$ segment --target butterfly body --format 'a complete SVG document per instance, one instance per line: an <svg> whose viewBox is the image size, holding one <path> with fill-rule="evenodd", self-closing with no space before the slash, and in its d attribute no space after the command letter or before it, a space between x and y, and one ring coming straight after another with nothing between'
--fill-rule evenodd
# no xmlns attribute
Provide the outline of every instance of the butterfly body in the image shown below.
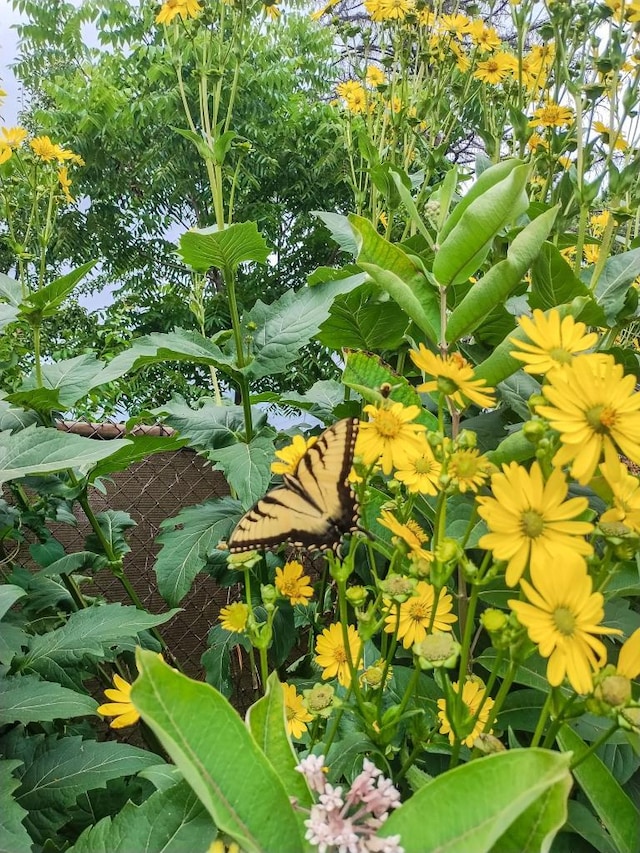
<svg viewBox="0 0 640 853"><path fill-rule="evenodd" d="M339 421L324 431L315 443L303 454L294 473L283 475L284 484L270 491L251 508L239 522L229 540L229 548L232 553L250 550L274 548L285 542L308 550L336 548L344 534L357 529L358 507L355 495L349 484L348 479L352 464L358 425L357 419L350 418Z"/></svg>

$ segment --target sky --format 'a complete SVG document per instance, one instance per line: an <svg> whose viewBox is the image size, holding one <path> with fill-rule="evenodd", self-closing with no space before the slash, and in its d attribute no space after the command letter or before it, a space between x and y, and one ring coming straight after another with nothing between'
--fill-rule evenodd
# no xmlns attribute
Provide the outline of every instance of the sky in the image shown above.
<svg viewBox="0 0 640 853"><path fill-rule="evenodd" d="M17 83L9 67L15 59L17 54L17 36L15 30L11 28L21 19L18 12L13 11L10 0L0 0L0 87L5 90L7 94L0 117L4 125L10 126L16 124L21 94Z"/></svg>

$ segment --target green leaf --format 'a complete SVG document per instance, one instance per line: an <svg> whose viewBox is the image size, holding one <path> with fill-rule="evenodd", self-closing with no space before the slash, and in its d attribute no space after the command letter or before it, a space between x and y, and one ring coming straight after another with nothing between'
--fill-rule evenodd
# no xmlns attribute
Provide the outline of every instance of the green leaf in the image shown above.
<svg viewBox="0 0 640 853"><path fill-rule="evenodd" d="M23 763L19 760L0 760L0 810L3 816L0 822L0 850L4 853L32 853L32 841L23 823L24 818L28 813L14 800L13 792L21 783L13 776L12 771Z"/></svg>
<svg viewBox="0 0 640 853"><path fill-rule="evenodd" d="M2 584L0 587L0 619L2 619L15 602L26 595L26 591L20 587L12 584Z"/></svg>
<svg viewBox="0 0 640 853"><path fill-rule="evenodd" d="M605 325L604 313L595 303L588 287L579 278L575 276L571 268L555 245L551 243L545 243L532 268L532 282L529 303L532 308L539 308L545 310L552 309L561 304L570 303L577 297L583 297L588 304L583 313L587 322L592 322L596 325Z"/></svg>
<svg viewBox="0 0 640 853"><path fill-rule="evenodd" d="M297 291L289 290L268 306L258 299L252 310L243 316L242 323L247 336L251 336L253 359L243 371L248 377L256 379L284 372L289 365L297 359L300 349L316 336L323 322L328 318L330 309L336 296L352 288L349 278L333 280L313 287L304 287Z"/></svg>
<svg viewBox="0 0 640 853"><path fill-rule="evenodd" d="M609 326L615 325L617 316L624 304L627 291L632 282L640 273L640 248L636 248L629 251L614 255L608 258L596 285L594 294L597 302L603 309ZM583 270L583 275L586 280L593 271L593 266Z"/></svg>
<svg viewBox="0 0 640 853"><path fill-rule="evenodd" d="M391 296L432 343L439 341L440 318L439 297L434 287L430 284L421 268L400 248L381 237L369 221L359 216L349 215L349 221L354 231L358 248L357 264L368 273L374 282Z"/></svg>
<svg viewBox="0 0 640 853"><path fill-rule="evenodd" d="M519 816L509 828L493 846L492 853L538 853L549 850L553 840L565 823L567 816L567 798L572 785L570 777L561 779L549 787L523 812Z"/></svg>
<svg viewBox="0 0 640 853"><path fill-rule="evenodd" d="M243 634L227 631L218 622L210 629L207 640L208 647L201 659L205 672L205 680L223 695L228 698L233 694L234 685L230 665L230 656L233 649L240 645L248 651L250 645L247 637Z"/></svg>
<svg viewBox="0 0 640 853"><path fill-rule="evenodd" d="M283 393L279 398L283 404L288 404L303 411L307 411L325 424L331 422L335 408L344 402L344 386L336 380L319 380L307 391L303 395L293 392Z"/></svg>
<svg viewBox="0 0 640 853"><path fill-rule="evenodd" d="M272 672L267 681L266 694L249 708L246 718L247 724L255 740L281 780L289 797L295 798L302 808L310 808L313 802L308 786L303 775L294 769L299 762L286 731L286 713L283 689L276 672Z"/></svg>
<svg viewBox="0 0 640 853"><path fill-rule="evenodd" d="M591 754L576 766L573 771L576 780L591 803L599 819L610 833L619 853L637 853L640 836L640 813L616 780L607 769L598 756ZM565 723L560 730L557 736L558 745L564 750L574 752L574 762L588 747L581 738Z"/></svg>
<svg viewBox="0 0 640 853"><path fill-rule="evenodd" d="M165 791L182 781L183 777L177 767L172 764L160 763L140 771L139 776L150 781L158 791Z"/></svg>
<svg viewBox="0 0 640 853"><path fill-rule="evenodd" d="M284 838L291 853L305 849L297 821L282 782L239 717L226 700L210 686L193 681L173 670L154 654L140 650L137 657L140 675L132 687L131 699L209 812L219 829L232 837L248 853L281 850ZM198 708L198 726L194 725L194 708Z"/></svg>
<svg viewBox="0 0 640 853"><path fill-rule="evenodd" d="M131 549L126 540L125 531L138 525L128 513L121 510L113 510L109 509L97 514L96 518L103 536L110 548L118 558L130 552ZM103 549L102 540L93 532L86 537L85 543L87 548L99 553Z"/></svg>
<svg viewBox="0 0 640 853"><path fill-rule="evenodd" d="M172 360L213 366L223 371L233 367L233 358L225 355L219 347L197 332L176 328L172 333L155 333L136 339L129 348L112 359L99 376L100 384L105 384L119 378L132 369L137 369L148 364L161 363Z"/></svg>
<svg viewBox="0 0 640 853"><path fill-rule="evenodd" d="M165 423L179 432L181 437L188 440L190 446L206 450L215 449L232 445L237 441L238 434L243 433L245 429L243 406L217 405L210 397L198 401L198 408L192 408L180 397L175 397L154 411L153 414L162 415ZM254 429L258 430L265 422L265 414L256 408L252 409Z"/></svg>
<svg viewBox="0 0 640 853"><path fill-rule="evenodd" d="M19 431L30 425L38 422L39 418L37 414L33 412L27 412L20 408L15 408L0 398L0 431Z"/></svg>
<svg viewBox="0 0 640 853"><path fill-rule="evenodd" d="M348 294L339 296L332 305L329 318L322 324L317 339L324 345L339 351L343 348L362 349L367 351L396 350L402 345L404 335L409 322L407 315L396 302L376 298L376 288L369 284Z"/></svg>
<svg viewBox="0 0 640 853"><path fill-rule="evenodd" d="M572 800L568 803L568 817L566 827L587 841L600 853L617 853L617 849L612 842L610 837L593 813L582 803Z"/></svg>
<svg viewBox="0 0 640 853"><path fill-rule="evenodd" d="M243 511L239 502L230 498L225 498L207 502L184 509L176 516L161 522L162 533L155 539L162 547L156 560L155 568L160 593L169 604L177 605L188 592L195 577L203 568L207 559L207 553L219 540L228 537Z"/></svg>
<svg viewBox="0 0 640 853"><path fill-rule="evenodd" d="M493 185L469 203L464 199L465 207L455 224L441 243L434 259L433 274L439 284L444 286L463 283L481 266L488 254L495 236L505 227L526 211L530 203L525 190L530 166L526 164L519 164L512 168L508 175Z"/></svg>
<svg viewBox="0 0 640 853"><path fill-rule="evenodd" d="M540 798L545 798L553 788L548 817L545 809L540 817L546 822L545 837L549 842L558 828L559 799L565 802L570 789L569 756L540 749L527 749L500 753L471 762L439 776L427 784L391 814L378 834L385 836L400 834L405 853L423 853L427 850L451 853L483 853L497 848L496 842L521 818L524 826L529 825L531 814L526 812ZM425 815L437 815L437 820L425 820Z"/></svg>
<svg viewBox="0 0 640 853"><path fill-rule="evenodd" d="M120 604L96 605L71 614L64 626L31 638L28 652L15 664L20 670L38 672L46 677L53 672L58 674L54 679L73 687L73 683L60 668L66 666L70 667L87 655L102 659L108 650L143 631L164 623L173 617L177 611L156 615L140 610L134 606L124 606Z"/></svg>
<svg viewBox="0 0 640 853"><path fill-rule="evenodd" d="M179 240L178 254L184 262L197 272L206 272L212 267L234 273L241 262L252 261L265 264L271 250L259 232L255 222L233 223L220 231L216 225L206 228L188 230Z"/></svg>
<svg viewBox="0 0 640 853"><path fill-rule="evenodd" d="M43 681L34 676L0 678L0 724L42 722L94 714L97 707L96 701L89 696L63 687L56 683Z"/></svg>
<svg viewBox="0 0 640 853"><path fill-rule="evenodd" d="M237 442L231 446L213 450L208 453L209 458L216 462L216 467L222 470L229 484L245 508L252 506L258 498L262 497L267 489L271 480L270 464L274 459L274 445L273 440L265 436L258 435L253 437L249 443L243 442Z"/></svg>
<svg viewBox="0 0 640 853"><path fill-rule="evenodd" d="M320 219L330 232L333 239L343 251L354 257L357 255L358 249L354 235L347 216L331 212L317 211L311 211L312 215L316 216Z"/></svg>
<svg viewBox="0 0 640 853"><path fill-rule="evenodd" d="M117 452L122 446L121 442L100 442L51 428L39 427L32 425L17 433L12 434L0 433L0 483L21 478L31 474L42 474L53 473L70 468L84 472L88 471L99 461Z"/></svg>
<svg viewBox="0 0 640 853"><path fill-rule="evenodd" d="M12 306L4 303L0 303L0 331L20 317L19 316L19 310Z"/></svg>
<svg viewBox="0 0 640 853"><path fill-rule="evenodd" d="M58 405L66 409L72 406L80 399L86 396L88 392L93 386L93 382L103 369L104 363L97 360L94 353L86 353L79 356L54 363L42 364L42 387L57 392ZM23 404L22 395L28 400L28 392L38 388L35 371L32 371L15 394L7 395L6 399L19 404Z"/></svg>
<svg viewBox="0 0 640 853"><path fill-rule="evenodd" d="M44 318L54 316L60 306L82 278L94 267L97 261L91 261L82 265L73 271L58 278L39 290L30 294L21 305L21 312L27 315L35 313Z"/></svg>
<svg viewBox="0 0 640 853"><path fill-rule="evenodd" d="M177 435L165 436L139 435L131 435L124 446L120 446L114 453L107 458L98 462L91 472L88 481L92 483L99 479L120 471L126 471L130 465L143 461L154 454L159 453L176 451L187 444L186 438ZM120 438L116 441L120 445Z"/></svg>
<svg viewBox="0 0 640 853"><path fill-rule="evenodd" d="M190 853L207 850L218 833L215 825L195 794L186 782L182 781L166 790L157 791L140 805L129 802L112 818L107 817L83 832L67 853L130 853L137 851L148 853Z"/></svg>
<svg viewBox="0 0 640 853"><path fill-rule="evenodd" d="M493 266L478 282L473 285L461 302L453 311L447 323L446 332L447 342L456 341L462 337L471 334L491 313L497 304L503 304L518 284L537 256L556 219L558 207L556 206L537 217L524 228L515 238L509 247L506 258Z"/></svg>
<svg viewBox="0 0 640 853"><path fill-rule="evenodd" d="M20 283L14 279L1 272L0 273L0 299L5 301L11 306L15 308L19 307L22 300L22 289Z"/></svg>

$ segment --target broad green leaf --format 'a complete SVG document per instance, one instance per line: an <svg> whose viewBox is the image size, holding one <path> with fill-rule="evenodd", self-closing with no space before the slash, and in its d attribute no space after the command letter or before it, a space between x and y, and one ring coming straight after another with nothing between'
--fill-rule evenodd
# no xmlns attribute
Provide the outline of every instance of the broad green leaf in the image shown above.
<svg viewBox="0 0 640 853"><path fill-rule="evenodd" d="M525 188L529 171L529 165L523 164L514 167L506 177L492 186L468 204L451 230L440 244L434 260L433 275L439 284L445 286L464 282L481 266L488 254L495 237L501 230L527 210L529 203Z"/></svg>
<svg viewBox="0 0 640 853"><path fill-rule="evenodd" d="M8 325L18 319L19 315L19 309L5 303L0 303L0 330L4 329Z"/></svg>
<svg viewBox="0 0 640 853"><path fill-rule="evenodd" d="M12 771L23 763L19 760L0 760L0 810L2 817L0 824L0 850L4 853L32 853L32 841L22 821L28 813L14 799L13 792L20 784L19 780L13 775Z"/></svg>
<svg viewBox="0 0 640 853"><path fill-rule="evenodd" d="M21 408L13 407L4 400L0 399L0 431L20 431L28 426L38 422L39 418L35 412L29 411L25 411Z"/></svg>
<svg viewBox="0 0 640 853"><path fill-rule="evenodd" d="M217 834L217 829L204 807L186 782L182 781L166 790L156 792L140 805L129 802L112 818L107 817L83 832L67 853L144 853L193 853L207 850Z"/></svg>
<svg viewBox="0 0 640 853"><path fill-rule="evenodd" d="M554 838L565 823L567 816L567 798L573 783L569 773L549 787L520 814L492 848L492 853L547 853Z"/></svg>
<svg viewBox="0 0 640 853"><path fill-rule="evenodd" d="M137 658L140 675L132 687L131 700L152 729L211 815L218 828L232 837L248 853L281 850L284 838L291 853L305 849L297 820L282 782L237 714L225 699L210 686L193 681L173 670L154 654L140 650ZM198 725L194 726L194 711L197 707Z"/></svg>
<svg viewBox="0 0 640 853"><path fill-rule="evenodd" d="M47 677L53 671L59 674L53 679L73 688L73 682L64 676L64 670L60 667L71 666L87 655L98 658L104 657L108 650L143 631L166 622L176 614L176 610L157 615L148 613L135 607L116 604L96 605L71 614L64 625L45 634L33 636L25 656L15 662L17 670L38 672Z"/></svg>
<svg viewBox="0 0 640 853"><path fill-rule="evenodd" d="M575 276L571 268L555 245L551 243L545 243L532 268L532 282L529 303L531 307L549 310L566 303L571 303L576 297L581 297L585 300L586 306L579 317L584 321L596 325L606 325L605 317L601 308L595 303L587 285Z"/></svg>
<svg viewBox="0 0 640 853"><path fill-rule="evenodd" d="M376 297L374 286L368 285L357 289L348 294L339 296L332 305L329 318L322 324L317 339L324 345L339 351L343 348L360 349L372 351L396 350L403 344L403 338L409 322L408 317L398 304L387 299L382 301Z"/></svg>
<svg viewBox="0 0 640 853"><path fill-rule="evenodd" d="M271 463L274 459L274 445L273 440L265 436L258 435L253 437L249 443L237 441L234 445L209 451L208 456L224 474L227 481L245 508L249 508L259 498L263 496L267 489L271 480Z"/></svg>
<svg viewBox="0 0 640 853"><path fill-rule="evenodd" d="M154 765L139 772L139 776L150 781L157 790L164 791L174 786L183 779L182 775L175 765L166 763Z"/></svg>
<svg viewBox="0 0 640 853"><path fill-rule="evenodd" d="M57 397L61 406L66 409L72 406L80 399L86 396L88 392L93 386L94 379L100 374L104 367L104 363L97 360L95 353L86 353L79 356L53 363L42 365L42 388L58 392ZM32 371L26 378L22 385L18 390L18 394L31 391L37 388L35 371ZM13 394L6 397L11 402L23 402Z"/></svg>
<svg viewBox="0 0 640 853"><path fill-rule="evenodd" d="M518 234L510 245L505 259L496 264L475 283L448 319L446 330L446 338L450 342L472 333L494 309L496 305L504 303L518 284L537 256L554 223L558 210L557 206L536 217Z"/></svg>
<svg viewBox="0 0 640 853"><path fill-rule="evenodd" d="M358 247L357 264L368 273L374 282L391 296L432 343L439 341L440 320L439 295L434 287L430 284L421 268L400 248L381 237L369 221L359 216L350 215L349 220L353 229Z"/></svg>
<svg viewBox="0 0 640 853"><path fill-rule="evenodd" d="M52 428L38 427L33 425L17 433L10 434L4 433L0 434L0 483L34 474L52 473L71 468L83 472L88 471L99 461L117 452L122 446L122 442L102 442L96 441Z"/></svg>
<svg viewBox="0 0 640 853"><path fill-rule="evenodd" d="M610 833L619 853L637 853L640 839L640 812L605 766L597 755L591 754L575 767L573 771L576 780L593 807L599 819ZM557 741L562 750L574 752L574 762L588 747L581 738L565 723L557 734Z"/></svg>
<svg viewBox="0 0 640 853"><path fill-rule="evenodd" d="M550 689L546 675L547 661L535 653L528 657L526 661L518 666L514 679L516 683L524 685L545 693ZM476 662L489 672L496 671L500 677L505 677L509 665L507 660L503 660L499 665L496 661L496 650L490 647L477 658ZM504 599L517 598L517 590L504 590ZM560 691L565 695L569 695L568 688L561 687Z"/></svg>
<svg viewBox="0 0 640 853"><path fill-rule="evenodd" d="M405 183L403 179L407 176L395 167L390 167L389 172L390 176L394 183L399 196L407 211L411 221L427 241L430 246L433 246L433 240L431 235L418 211L413 197L409 188Z"/></svg>
<svg viewBox="0 0 640 853"><path fill-rule="evenodd" d="M296 359L301 348L307 345L317 334L323 322L328 318L330 309L336 296L351 289L350 279L337 279L312 287L304 287L297 291L288 290L269 306L258 300L251 310L243 316L242 323L247 336L251 338L253 359L243 371L249 378L257 379L282 373Z"/></svg>
<svg viewBox="0 0 640 853"><path fill-rule="evenodd" d="M165 436L139 435L132 435L127 439L127 443L121 446L111 455L97 464L90 473L89 480L92 484L99 479L120 471L126 471L130 465L143 461L154 454L159 453L175 451L185 446L187 442L186 438L177 435ZM117 445L122 444L118 438Z"/></svg>
<svg viewBox="0 0 640 853"><path fill-rule="evenodd" d="M520 689L511 691L505 701L497 718L497 727L502 730L506 730L510 727L515 730L521 731L534 732L545 700L545 692L533 689Z"/></svg>
<svg viewBox="0 0 640 853"><path fill-rule="evenodd" d="M569 756L540 749L524 749L500 753L471 762L439 776L427 784L391 814L378 834L384 836L399 834L405 853L423 853L427 851L446 851L450 853L484 853L492 850L498 841L517 820L527 812L539 798L544 798L551 789L558 789L552 798L553 817L547 824L547 838L553 834L558 814L557 802L562 795L565 801L571 786ZM437 820L425 820L425 815L437 816ZM540 817L547 821L546 813Z"/></svg>
<svg viewBox="0 0 640 853"><path fill-rule="evenodd" d="M4 300L9 305L15 308L19 307L22 300L22 289L19 282L0 271L0 300Z"/></svg>
<svg viewBox="0 0 640 853"><path fill-rule="evenodd" d="M9 584L2 584L0 587L0 619L2 619L15 602L26 595L26 591L17 585Z"/></svg>
<svg viewBox="0 0 640 853"><path fill-rule="evenodd" d="M108 542L110 549L117 557L121 557L132 551L126 539L126 531L130 528L137 526L137 524L128 513L121 510L113 510L109 509L95 515L104 539ZM103 551L102 540L94 531L85 538L85 547L97 553Z"/></svg>
<svg viewBox="0 0 640 853"><path fill-rule="evenodd" d="M188 592L195 577L203 568L207 559L207 553L219 540L227 538L243 511L240 503L230 498L224 498L211 501L184 509L176 516L161 522L162 533L155 540L162 545L155 564L159 592L169 604L177 605Z"/></svg>
<svg viewBox="0 0 640 853"><path fill-rule="evenodd" d="M288 404L312 414L324 423L331 422L335 408L344 402L345 390L343 384L335 380L319 380L307 391L303 395L295 392L284 392L279 398L283 404Z"/></svg>
<svg viewBox="0 0 640 853"><path fill-rule="evenodd" d="M21 309L22 313L27 314L37 313L42 317L54 316L60 306L82 278L96 265L97 261L89 261L76 269L56 279L38 291L32 293L22 302Z"/></svg>
<svg viewBox="0 0 640 853"><path fill-rule="evenodd" d="M97 703L91 697L63 687L56 683L43 681L34 676L23 676L0 679L0 724L40 722L83 716L95 713Z"/></svg>
<svg viewBox="0 0 640 853"><path fill-rule="evenodd" d="M347 216L331 212L323 211L311 211L312 215L317 216L323 223L330 232L333 239L343 251L355 257L358 251L357 244Z"/></svg>
<svg viewBox="0 0 640 853"><path fill-rule="evenodd" d="M247 712L247 724L255 740L281 780L289 797L295 798L302 808L310 808L313 803L309 789L302 774L294 769L299 762L286 731L286 713L283 689L276 672L272 672L267 681L265 695L252 705Z"/></svg>
<svg viewBox="0 0 640 853"><path fill-rule="evenodd" d="M593 846L598 853L617 853L617 850L610 837L596 817L585 804L572 800L568 804L568 817L565 829L571 830L583 838Z"/></svg>
<svg viewBox="0 0 640 853"><path fill-rule="evenodd" d="M211 365L222 371L234 368L232 357L225 355L218 346L197 332L183 329L176 329L170 333L154 333L134 340L131 346L112 359L97 378L96 383L102 385L119 378L131 370L150 364L171 361L185 361L196 364Z"/></svg>
<svg viewBox="0 0 640 853"><path fill-rule="evenodd" d="M614 255L608 258L596 285L594 295L597 302L604 311L607 321L610 326L614 325L618 314L623 307L627 290L636 277L640 274L640 248L636 248L629 251ZM593 266L583 270L583 280L589 281L590 275L593 271Z"/></svg>
<svg viewBox="0 0 640 853"><path fill-rule="evenodd" d="M8 666L12 663L13 658L23 650L27 646L30 637L27 633L16 625L0 623L0 664Z"/></svg>
<svg viewBox="0 0 640 853"><path fill-rule="evenodd" d="M190 446L205 450L215 449L232 445L237 441L238 435L245 430L243 406L225 405L219 406L210 397L199 400L197 408L192 408L180 397L175 397L152 412L162 416L165 423L179 432L181 437L187 439ZM264 413L254 408L252 411L254 428L259 429L266 420Z"/></svg>
<svg viewBox="0 0 640 853"><path fill-rule="evenodd" d="M233 692L234 684L231 673L230 662L230 656L234 648L240 644L247 652L250 646L246 635L228 631L222 627L220 623L215 623L209 632L207 640L208 647L201 659L202 664L205 670L205 680L225 697L229 698Z"/></svg>
<svg viewBox="0 0 640 853"><path fill-rule="evenodd" d="M271 250L260 233L255 222L244 222L229 225L220 231L216 225L201 229L189 229L179 240L178 254L186 264L196 271L205 272L213 267L234 273L241 262L252 261L265 264Z"/></svg>

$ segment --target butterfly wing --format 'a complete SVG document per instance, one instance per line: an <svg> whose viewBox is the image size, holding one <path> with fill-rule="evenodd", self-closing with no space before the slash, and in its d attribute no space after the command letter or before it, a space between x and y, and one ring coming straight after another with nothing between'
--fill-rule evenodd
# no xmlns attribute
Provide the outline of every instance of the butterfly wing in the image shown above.
<svg viewBox="0 0 640 853"><path fill-rule="evenodd" d="M302 457L294 475L284 475L284 486L272 490L254 505L239 522L229 540L230 552L272 548L288 541L297 547L321 549L336 546L345 532L355 529L358 518L357 500L348 482L359 424L356 419L345 419L328 428Z"/></svg>

